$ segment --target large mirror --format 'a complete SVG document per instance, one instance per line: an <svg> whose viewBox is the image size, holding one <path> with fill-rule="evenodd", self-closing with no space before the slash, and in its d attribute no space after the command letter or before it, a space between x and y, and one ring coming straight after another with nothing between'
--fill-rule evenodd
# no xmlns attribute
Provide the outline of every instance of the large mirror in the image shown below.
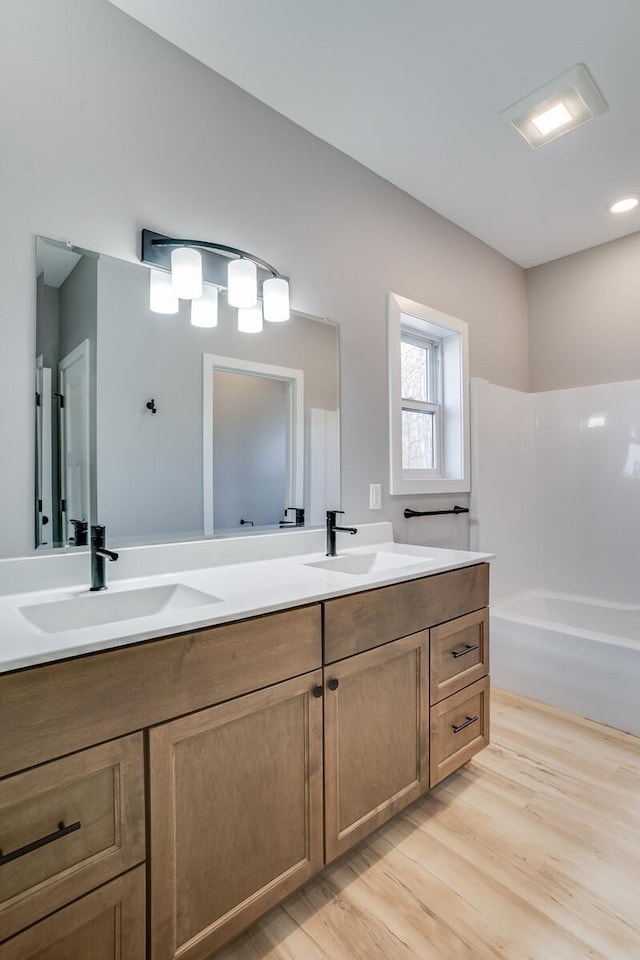
<svg viewBox="0 0 640 960"><path fill-rule="evenodd" d="M265 324L261 333L239 333L235 314L221 294L218 324L213 330L191 326L189 303L182 300L177 315L160 315L149 310L149 268L38 237L37 242L36 383L36 546L84 546L91 522L105 524L110 544L124 546L322 524L326 509L339 504L339 328L329 322L294 312L287 323Z"/></svg>

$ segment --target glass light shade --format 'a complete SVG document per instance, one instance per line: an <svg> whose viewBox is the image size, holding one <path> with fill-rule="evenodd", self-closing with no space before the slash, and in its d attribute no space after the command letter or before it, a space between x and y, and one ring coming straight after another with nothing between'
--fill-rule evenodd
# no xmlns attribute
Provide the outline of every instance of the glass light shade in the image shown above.
<svg viewBox="0 0 640 960"><path fill-rule="evenodd" d="M179 303L178 298L173 289L171 275L165 271L152 269L150 272L150 282L149 305L152 312L163 314L177 314L179 307Z"/></svg>
<svg viewBox="0 0 640 960"><path fill-rule="evenodd" d="M201 297L192 301L191 306L191 324L196 327L207 328L212 328L217 326L218 322L218 288L210 285L203 285L203 292Z"/></svg>
<svg viewBox="0 0 640 960"><path fill-rule="evenodd" d="M262 310L259 304L249 308L242 308L238 309L238 331L246 333L257 333L262 331L263 327L263 321Z"/></svg>
<svg viewBox="0 0 640 960"><path fill-rule="evenodd" d="M228 270L228 291L227 298L230 305L241 309L253 307L257 302L257 268L255 263L249 259L241 258L229 261Z"/></svg>
<svg viewBox="0 0 640 960"><path fill-rule="evenodd" d="M289 320L290 314L289 285L287 281L283 278L271 278L263 282L263 302L264 320L271 322L283 322Z"/></svg>
<svg viewBox="0 0 640 960"><path fill-rule="evenodd" d="M199 251L188 247L178 247L171 252L171 259L172 281L174 292L180 299L196 299L202 296L202 258Z"/></svg>

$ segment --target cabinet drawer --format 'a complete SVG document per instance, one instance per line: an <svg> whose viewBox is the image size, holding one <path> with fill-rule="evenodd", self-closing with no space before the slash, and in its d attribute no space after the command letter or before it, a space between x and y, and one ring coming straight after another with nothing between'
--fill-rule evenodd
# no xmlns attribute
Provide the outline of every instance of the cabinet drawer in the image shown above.
<svg viewBox="0 0 640 960"><path fill-rule="evenodd" d="M145 867L140 866L85 896L0 945L0 960L145 960Z"/></svg>
<svg viewBox="0 0 640 960"><path fill-rule="evenodd" d="M0 729L3 735L3 749L0 753L0 776L148 727L315 669L322 665L321 604L314 605L177 635L0 676Z"/></svg>
<svg viewBox="0 0 640 960"><path fill-rule="evenodd" d="M467 761L489 743L489 678L486 677L430 708L430 787L434 786Z"/></svg>
<svg viewBox="0 0 640 960"><path fill-rule="evenodd" d="M144 799L142 734L135 735L87 750L0 781L0 941L97 886L144 860Z"/></svg>
<svg viewBox="0 0 640 960"><path fill-rule="evenodd" d="M430 697L432 705L455 693L489 673L489 614L486 608L432 628L430 632Z"/></svg>
<svg viewBox="0 0 640 960"><path fill-rule="evenodd" d="M489 569L487 562L464 568L330 600L324 603L324 663L331 663L455 618L488 605Z"/></svg>

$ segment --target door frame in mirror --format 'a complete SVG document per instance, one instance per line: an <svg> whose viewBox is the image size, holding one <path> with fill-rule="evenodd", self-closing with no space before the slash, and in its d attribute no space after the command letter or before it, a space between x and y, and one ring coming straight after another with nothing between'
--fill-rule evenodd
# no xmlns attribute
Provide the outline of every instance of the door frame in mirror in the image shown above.
<svg viewBox="0 0 640 960"><path fill-rule="evenodd" d="M215 372L229 372L283 381L288 387L289 419L287 487L286 506L302 506L304 490L304 371L297 369L205 353L203 357L203 377L202 386L203 408L203 531L205 536L212 536L214 532L214 502L213 459L214 438L213 433L213 385Z"/></svg>

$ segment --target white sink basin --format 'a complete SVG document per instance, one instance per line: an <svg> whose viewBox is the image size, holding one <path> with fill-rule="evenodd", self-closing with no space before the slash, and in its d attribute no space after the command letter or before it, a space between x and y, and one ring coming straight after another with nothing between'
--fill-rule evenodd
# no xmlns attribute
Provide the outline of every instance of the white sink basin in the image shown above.
<svg viewBox="0 0 640 960"><path fill-rule="evenodd" d="M306 566L353 575L362 575L380 572L385 572L425 563L432 562L431 558L381 551L368 553L354 554L339 556L306 564Z"/></svg>
<svg viewBox="0 0 640 960"><path fill-rule="evenodd" d="M148 588L94 593L86 592L72 598L20 607L19 612L26 620L43 632L54 633L154 615L161 612L199 607L221 602L220 598L178 583L172 583Z"/></svg>

